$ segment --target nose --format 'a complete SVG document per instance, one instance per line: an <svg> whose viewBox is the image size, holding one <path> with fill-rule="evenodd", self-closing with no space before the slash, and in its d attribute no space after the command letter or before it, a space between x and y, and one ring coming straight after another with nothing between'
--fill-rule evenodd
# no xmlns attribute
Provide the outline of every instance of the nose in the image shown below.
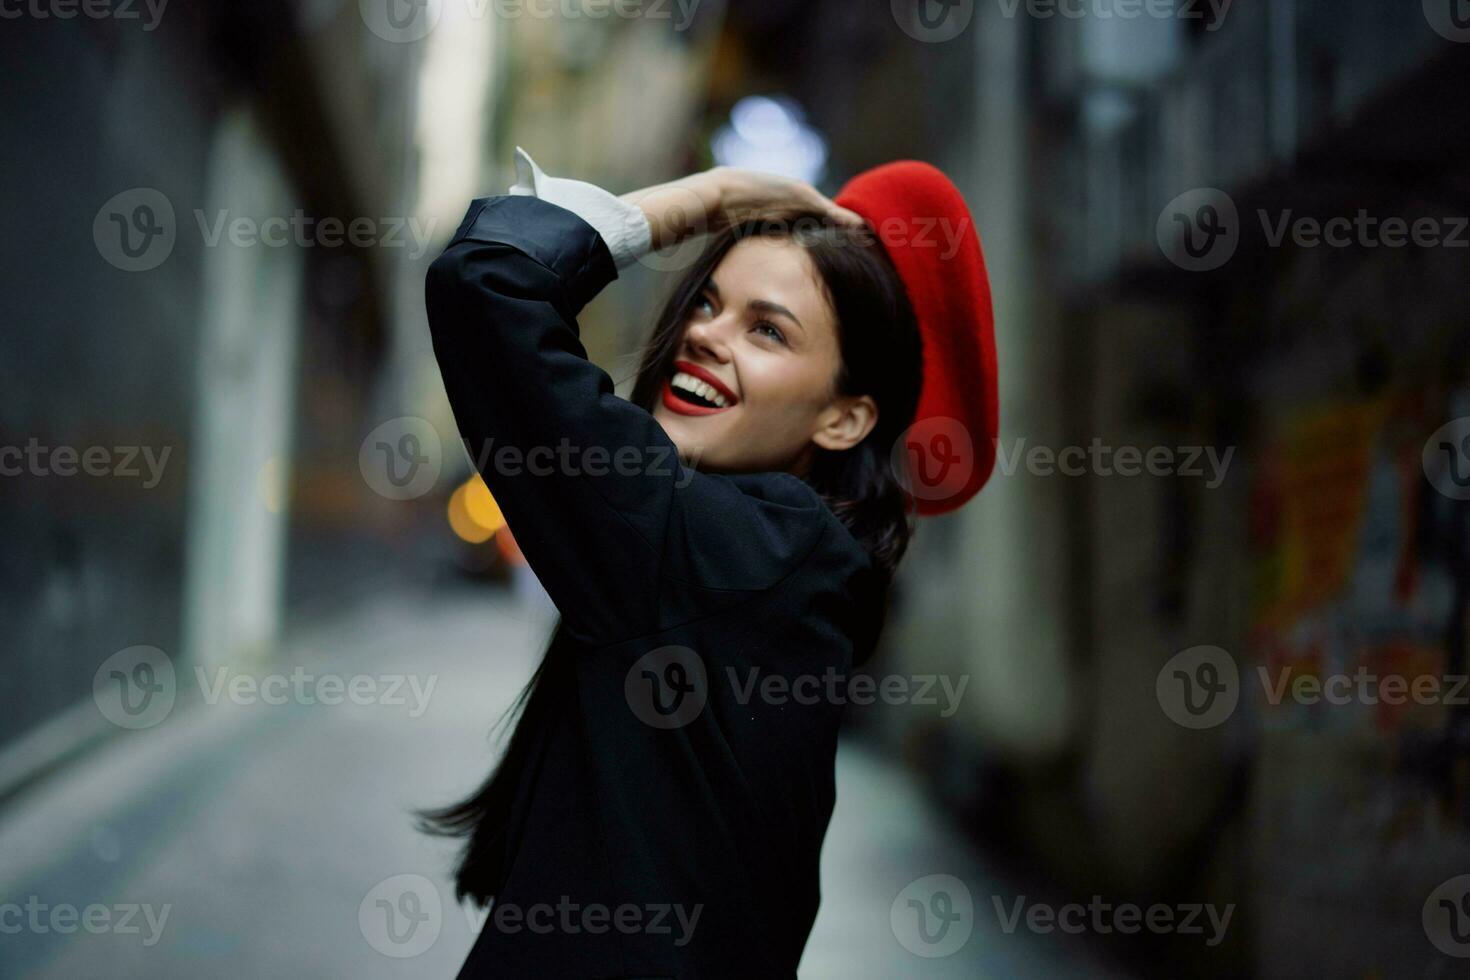
<svg viewBox="0 0 1470 980"><path fill-rule="evenodd" d="M685 333L685 344L690 351L722 363L728 362L729 357L727 333L729 325L736 319L728 310L709 320L699 320L689 323Z"/></svg>

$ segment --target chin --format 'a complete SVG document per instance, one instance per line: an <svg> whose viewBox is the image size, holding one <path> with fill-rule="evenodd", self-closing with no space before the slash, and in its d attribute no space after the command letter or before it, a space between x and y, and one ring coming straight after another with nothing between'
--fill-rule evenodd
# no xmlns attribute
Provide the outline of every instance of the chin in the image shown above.
<svg viewBox="0 0 1470 980"><path fill-rule="evenodd" d="M724 454L719 452L716 446L707 445L708 433L702 433L704 440L689 431L702 421L696 417L693 421L696 425L691 425L686 417L673 413L660 411L654 413L656 419L674 444L680 459L687 466L705 473L726 472L738 472L742 468L738 465L731 466L728 460L722 461Z"/></svg>
<svg viewBox="0 0 1470 980"><path fill-rule="evenodd" d="M711 471L713 468L703 447L692 444L684 440L674 440L680 460L687 466L702 471Z"/></svg>
<svg viewBox="0 0 1470 980"><path fill-rule="evenodd" d="M679 418L660 412L655 412L654 417L674 444L678 455L687 465L693 465L690 461L691 457L697 455L701 452L700 448L693 443L682 429Z"/></svg>
<svg viewBox="0 0 1470 980"><path fill-rule="evenodd" d="M671 433L674 442L679 456L684 465L702 472L716 472L721 469L716 458L718 454L712 454L706 446L694 442L686 438L675 436Z"/></svg>

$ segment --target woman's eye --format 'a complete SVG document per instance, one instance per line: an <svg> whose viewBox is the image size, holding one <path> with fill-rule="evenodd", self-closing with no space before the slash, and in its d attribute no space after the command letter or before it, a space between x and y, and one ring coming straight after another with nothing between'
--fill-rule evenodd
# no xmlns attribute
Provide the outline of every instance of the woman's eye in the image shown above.
<svg viewBox="0 0 1470 980"><path fill-rule="evenodd" d="M775 325L768 321L759 321L756 325L756 329L760 330L762 329L770 331L767 335L780 342L784 342L784 335Z"/></svg>
<svg viewBox="0 0 1470 980"><path fill-rule="evenodd" d="M696 301L695 308L696 311L702 311L712 316L714 313L714 305L711 299L707 297L701 297Z"/></svg>

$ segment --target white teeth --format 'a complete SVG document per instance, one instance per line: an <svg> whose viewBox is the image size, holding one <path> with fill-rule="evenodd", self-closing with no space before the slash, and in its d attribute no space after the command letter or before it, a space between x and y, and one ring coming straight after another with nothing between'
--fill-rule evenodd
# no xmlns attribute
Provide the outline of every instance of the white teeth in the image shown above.
<svg viewBox="0 0 1470 980"><path fill-rule="evenodd" d="M671 380L671 385L699 395L711 401L719 407L726 407L727 399L711 385L685 372L676 372Z"/></svg>

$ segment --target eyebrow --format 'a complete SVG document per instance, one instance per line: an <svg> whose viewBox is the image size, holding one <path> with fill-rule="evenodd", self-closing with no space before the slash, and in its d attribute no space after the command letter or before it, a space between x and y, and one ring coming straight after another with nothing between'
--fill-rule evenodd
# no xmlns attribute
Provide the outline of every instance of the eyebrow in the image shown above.
<svg viewBox="0 0 1470 980"><path fill-rule="evenodd" d="M805 328L799 319L787 308L780 304L765 299L757 299L749 301L747 308L753 311L778 315L787 318L805 333ZM711 276L706 282L705 288L713 294L717 300L720 299L720 289Z"/></svg>

